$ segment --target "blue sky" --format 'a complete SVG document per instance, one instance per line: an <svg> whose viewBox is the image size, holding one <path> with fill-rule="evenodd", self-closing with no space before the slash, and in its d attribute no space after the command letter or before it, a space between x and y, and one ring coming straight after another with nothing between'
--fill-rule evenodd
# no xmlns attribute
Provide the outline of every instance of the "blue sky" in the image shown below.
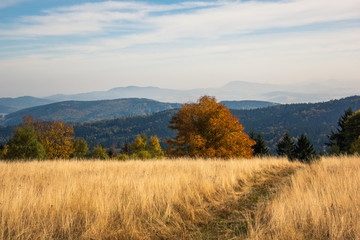
<svg viewBox="0 0 360 240"><path fill-rule="evenodd" d="M312 83L322 83L330 80L341 82L358 87L360 72L360 0L303 0L269 1L134 1L0 0L0 97L12 97L25 95L46 96L58 93L74 93L109 89L115 87L133 85L185 89L205 87L219 87L231 81L242 81L284 84L305 82Z"/></svg>

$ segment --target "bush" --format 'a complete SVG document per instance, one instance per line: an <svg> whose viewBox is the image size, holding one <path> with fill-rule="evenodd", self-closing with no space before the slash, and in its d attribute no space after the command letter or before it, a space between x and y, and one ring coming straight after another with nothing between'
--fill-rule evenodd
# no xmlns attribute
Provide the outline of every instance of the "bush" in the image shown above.
<svg viewBox="0 0 360 240"><path fill-rule="evenodd" d="M6 159L44 159L46 155L45 150L42 144L38 140L36 132L31 126L25 124L25 126L18 128L15 132L13 136L8 143L7 152L5 156Z"/></svg>
<svg viewBox="0 0 360 240"><path fill-rule="evenodd" d="M107 153L106 152L105 148L102 146L96 146L93 150L91 154L92 158L96 159L100 159L104 160L109 159L109 157Z"/></svg>

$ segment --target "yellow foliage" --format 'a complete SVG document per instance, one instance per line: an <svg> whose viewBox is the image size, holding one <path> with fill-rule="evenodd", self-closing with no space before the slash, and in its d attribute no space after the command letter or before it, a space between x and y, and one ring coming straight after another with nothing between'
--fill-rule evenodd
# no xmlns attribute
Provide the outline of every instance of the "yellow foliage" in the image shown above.
<svg viewBox="0 0 360 240"><path fill-rule="evenodd" d="M36 131L38 139L45 148L46 154L48 159L63 158L69 158L70 154L74 152L74 148L73 144L75 136L74 135L74 131L73 127L69 125L59 121L47 122L40 122L39 120L35 120L30 116L23 116L24 123L28 124L33 126Z"/></svg>

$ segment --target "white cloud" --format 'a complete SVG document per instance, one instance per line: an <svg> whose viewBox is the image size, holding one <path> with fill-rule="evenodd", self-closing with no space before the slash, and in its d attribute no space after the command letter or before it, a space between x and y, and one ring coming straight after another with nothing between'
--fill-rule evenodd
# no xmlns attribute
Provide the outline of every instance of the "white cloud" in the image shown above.
<svg viewBox="0 0 360 240"><path fill-rule="evenodd" d="M99 2L46 10L42 16L25 16L5 29L0 29L0 39L25 39L20 45L12 44L6 41L6 45L1 46L0 76L2 88L0 94L17 91L19 85L26 86L22 89L25 93L28 86L43 86L38 88L39 94L46 95L62 92L81 92L127 85L152 85L171 88L218 87L229 81L235 80L284 83L288 81L300 82L305 81L336 79L356 82L360 73L360 29L359 24L360 0L290 0L270 2L250 1L189 2L168 5L131 2ZM354 20L355 24L342 24L340 28L334 26L332 22ZM298 29L293 27L304 26L317 23L318 27ZM77 43L72 41L72 36L80 36ZM48 36L53 36L49 42L46 41ZM64 35L68 38L57 38Z"/></svg>
<svg viewBox="0 0 360 240"><path fill-rule="evenodd" d="M22 18L20 23L16 24L9 30L0 30L0 35L5 36L56 36L93 34L128 30L132 30L132 34L124 34L119 38L121 42L119 45L128 45L133 42L137 44L169 41L186 38L217 38L229 35L245 33L272 28L279 28L299 26L316 23L355 19L360 19L360 1L356 0L295 0L291 1L269 2L252 1L248 2L230 1L221 1L213 3L203 2L189 2L168 5L139 3L135 2L108 2L90 3L63 8L47 10L45 16L26 16ZM174 10L184 10L180 13L168 12ZM206 7L198 9L196 7Z"/></svg>
<svg viewBox="0 0 360 240"><path fill-rule="evenodd" d="M1 0L0 3L0 9L9 7L17 4L21 2L28 1L26 0Z"/></svg>

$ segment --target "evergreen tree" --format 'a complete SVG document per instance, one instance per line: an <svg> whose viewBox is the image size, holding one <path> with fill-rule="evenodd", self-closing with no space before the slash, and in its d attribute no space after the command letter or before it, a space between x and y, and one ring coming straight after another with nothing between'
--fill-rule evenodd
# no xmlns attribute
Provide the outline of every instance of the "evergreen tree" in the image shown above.
<svg viewBox="0 0 360 240"><path fill-rule="evenodd" d="M38 140L36 132L31 126L25 124L25 126L18 128L15 132L13 136L9 141L7 146L7 152L5 156L6 159L17 159L21 160L28 159L45 159L45 150L42 144Z"/></svg>
<svg viewBox="0 0 360 240"><path fill-rule="evenodd" d="M347 151L346 146L344 133L345 131L345 123L348 119L349 117L353 115L353 112L351 108L348 108L344 113L339 119L337 124L338 124L336 131L331 131L331 135L328 135L329 141L329 142L325 144L330 147L330 154L336 154L338 155Z"/></svg>
<svg viewBox="0 0 360 240"><path fill-rule="evenodd" d="M131 153L131 145L129 143L125 143L123 147L122 148L122 152L125 154L130 155Z"/></svg>
<svg viewBox="0 0 360 240"><path fill-rule="evenodd" d="M260 157L268 155L270 155L270 153L269 149L266 145L265 141L260 133L256 135L256 137L255 138L255 133L252 131L250 134L250 138L254 140L256 142L255 145L252 146L253 150L253 154L256 156L260 156Z"/></svg>
<svg viewBox="0 0 360 240"><path fill-rule="evenodd" d="M360 110L349 117L348 118L344 124L344 131L342 135L344 138L344 146L346 153L351 153L351 148L353 144L357 141L360 135Z"/></svg>
<svg viewBox="0 0 360 240"><path fill-rule="evenodd" d="M293 140L291 138L289 132L286 132L282 139L278 142L276 151L279 156L286 156L290 159L292 159L294 154L295 148L295 144Z"/></svg>
<svg viewBox="0 0 360 240"><path fill-rule="evenodd" d="M113 148L109 148L107 152L107 153L109 157L110 158L111 158L115 157L115 153Z"/></svg>
<svg viewBox="0 0 360 240"><path fill-rule="evenodd" d="M302 134L298 140L296 145L295 147L294 156L289 160L297 160L304 163L310 163L317 158L317 155L313 145L310 142L306 134Z"/></svg>

